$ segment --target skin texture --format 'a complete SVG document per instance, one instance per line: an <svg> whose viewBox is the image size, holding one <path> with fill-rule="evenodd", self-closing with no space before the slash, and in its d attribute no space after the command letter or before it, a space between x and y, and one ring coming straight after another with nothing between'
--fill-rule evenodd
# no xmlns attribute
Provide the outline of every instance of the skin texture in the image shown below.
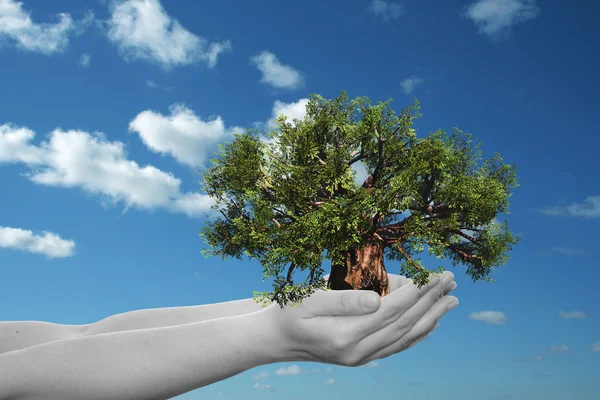
<svg viewBox="0 0 600 400"><path fill-rule="evenodd" d="M0 399L62 399L87 400L113 398L128 400L166 399L230 377L257 366L287 361L309 361L355 367L400 352L412 346L429 334L456 298L445 295L456 287L452 274L446 273L447 283L434 278L431 284L419 289L404 278L391 275L392 294L381 299L374 291L320 291L307 298L297 308L287 307L281 309L276 303L263 309L252 299L206 306L144 310L113 316L94 324L75 326L30 322L20 325L28 340L13 343L12 350L4 343L5 354L0 354ZM0 342L7 343L6 338L19 321L0 324ZM364 295L371 301L371 307L360 305Z"/></svg>

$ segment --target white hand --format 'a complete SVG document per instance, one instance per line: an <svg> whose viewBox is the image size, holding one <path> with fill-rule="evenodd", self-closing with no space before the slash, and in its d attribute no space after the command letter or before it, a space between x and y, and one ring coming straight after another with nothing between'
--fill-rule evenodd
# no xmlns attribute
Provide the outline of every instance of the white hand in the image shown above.
<svg viewBox="0 0 600 400"><path fill-rule="evenodd" d="M458 301L454 296L443 296L454 288L453 274L445 271L441 278L433 278L429 284L419 289L413 284L400 285L406 280L396 279L394 284L401 286L382 299L374 291L341 290L317 291L307 298L297 307L286 306L282 309L278 306L272 306L265 310L269 312L275 326L286 342L290 343L291 350L298 361L309 361L348 366L358 366L363 365L375 359L383 358L407 349L422 339L434 329L438 320Z"/></svg>

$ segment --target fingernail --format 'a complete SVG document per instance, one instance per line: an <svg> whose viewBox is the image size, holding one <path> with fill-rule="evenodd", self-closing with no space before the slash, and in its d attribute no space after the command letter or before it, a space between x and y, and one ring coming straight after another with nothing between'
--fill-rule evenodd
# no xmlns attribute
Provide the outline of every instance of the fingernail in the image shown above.
<svg viewBox="0 0 600 400"><path fill-rule="evenodd" d="M367 309L371 310L376 308L378 303L379 299L373 295L369 293L367 293L360 297L359 302L360 305L366 309Z"/></svg>
<svg viewBox="0 0 600 400"><path fill-rule="evenodd" d="M451 282L454 278L454 275L451 273L449 273L443 278L442 283L444 286Z"/></svg>
<svg viewBox="0 0 600 400"><path fill-rule="evenodd" d="M448 311L454 308L459 304L458 300L454 299L447 304L446 311Z"/></svg>

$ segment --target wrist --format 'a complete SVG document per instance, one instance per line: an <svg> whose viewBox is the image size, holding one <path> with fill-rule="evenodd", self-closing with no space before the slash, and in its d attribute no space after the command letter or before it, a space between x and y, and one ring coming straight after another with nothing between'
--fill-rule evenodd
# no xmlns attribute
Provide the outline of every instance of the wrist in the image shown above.
<svg viewBox="0 0 600 400"><path fill-rule="evenodd" d="M280 327L280 323L277 319L280 314L279 305L273 304L267 308L244 316L248 317L248 326L253 337L260 338L257 345L264 350L263 356L266 360L265 364L284 362L290 362L309 361L304 353L296 341L284 334Z"/></svg>

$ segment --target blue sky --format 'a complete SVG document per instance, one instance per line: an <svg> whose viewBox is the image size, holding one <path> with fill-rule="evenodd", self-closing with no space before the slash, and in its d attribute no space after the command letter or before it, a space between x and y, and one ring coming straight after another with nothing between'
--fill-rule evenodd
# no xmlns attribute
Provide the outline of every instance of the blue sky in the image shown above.
<svg viewBox="0 0 600 400"><path fill-rule="evenodd" d="M517 164L520 185L512 197L509 219L511 230L522 238L505 266L494 271L495 283L472 282L461 267L454 269L460 306L444 317L438 330L414 349L358 369L306 363L269 365L178 397L182 399L345 398L384 396L411 399L600 399L600 326L597 259L593 255L600 218L600 182L597 177L599 89L598 16L600 8L596 1L454 0L385 2L381 0L316 1L222 1L201 2L156 0L100 1L46 0L0 1L0 320L39 320L70 324L87 324L116 313L145 308L201 304L251 297L253 290L272 290L258 262L205 258L199 253L205 246L199 234L211 201L200 191L199 174L219 145L232 138L234 132L266 123L279 113L301 119L308 94L317 93L331 99L346 89L351 97L368 96L375 101L393 98L396 111L419 99L424 117L417 121L418 137L435 130L458 127L482 141L486 158L500 151L506 163ZM388 272L398 273L398 264L387 262Z"/></svg>

